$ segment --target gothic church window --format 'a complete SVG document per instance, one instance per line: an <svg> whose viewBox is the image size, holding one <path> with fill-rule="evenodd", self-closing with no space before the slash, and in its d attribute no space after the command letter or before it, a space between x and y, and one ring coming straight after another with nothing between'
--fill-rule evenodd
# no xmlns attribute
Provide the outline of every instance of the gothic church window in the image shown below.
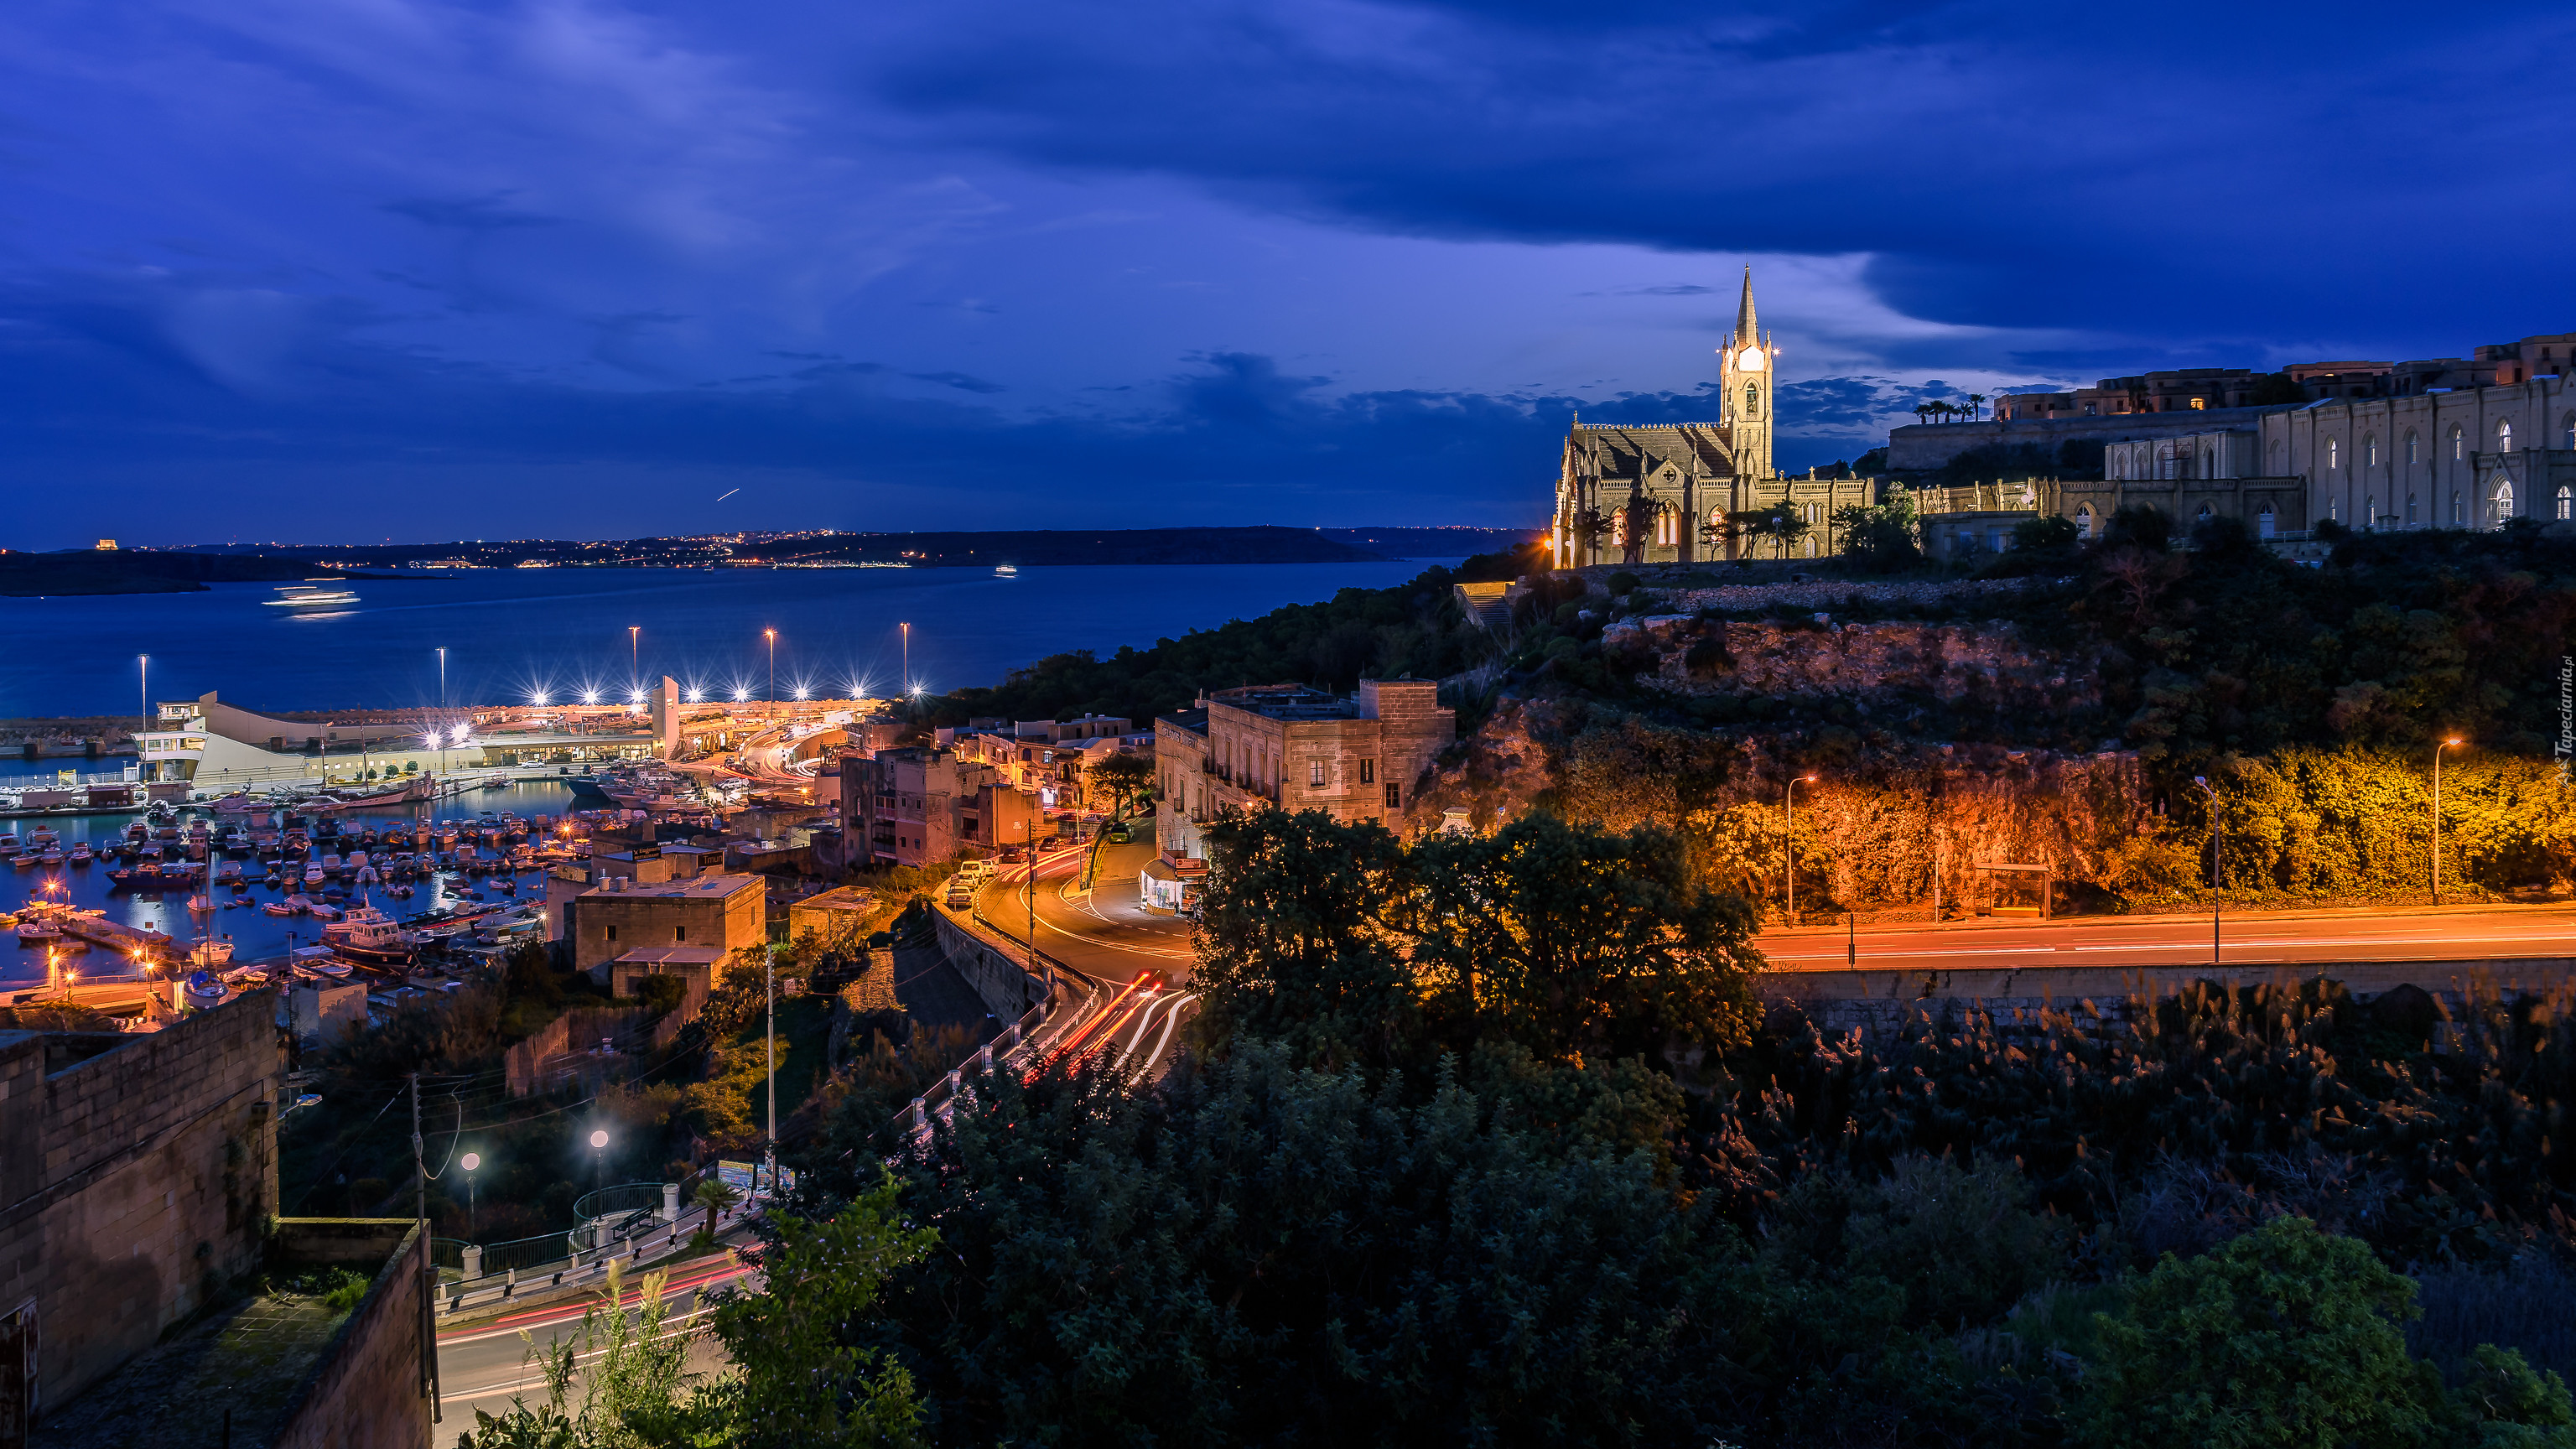
<svg viewBox="0 0 2576 1449"><path fill-rule="evenodd" d="M2326 451L2326 465L2329 471L2337 469L2339 465L2339 441L2331 438L2327 440Z"/></svg>
<svg viewBox="0 0 2576 1449"><path fill-rule="evenodd" d="M2410 467L2419 462L2419 441L2417 435L2411 431L2404 438L2405 461Z"/></svg>
<svg viewBox="0 0 2576 1449"><path fill-rule="evenodd" d="M1745 386L1745 397L1744 408L1747 417L1759 416L1759 398L1758 385L1748 382Z"/></svg>
<svg viewBox="0 0 2576 1449"><path fill-rule="evenodd" d="M2501 420L2497 426L2497 452L2508 453L2512 450L2513 429L2510 420Z"/></svg>
<svg viewBox="0 0 2576 1449"><path fill-rule="evenodd" d="M2378 466L2377 449L2375 434L2365 437L2362 452L2363 456L2362 460L2365 467L2374 467Z"/></svg>
<svg viewBox="0 0 2576 1449"><path fill-rule="evenodd" d="M2450 432L2451 454L2454 461L2460 461L2464 455L2464 441L2463 430L2455 425Z"/></svg>
<svg viewBox="0 0 2576 1449"><path fill-rule="evenodd" d="M2557 491L2555 499L2555 517L2559 520L2571 520L2571 505L2576 505L2576 492L2565 486L2561 486Z"/></svg>

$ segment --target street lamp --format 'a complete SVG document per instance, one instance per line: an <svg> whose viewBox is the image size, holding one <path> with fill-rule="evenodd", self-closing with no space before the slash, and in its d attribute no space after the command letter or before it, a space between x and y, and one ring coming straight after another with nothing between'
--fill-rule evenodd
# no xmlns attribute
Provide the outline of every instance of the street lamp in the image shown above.
<svg viewBox="0 0 2576 1449"><path fill-rule="evenodd" d="M764 629L768 650L768 671L767 700L775 705L777 699L775 676L775 652L776 632L774 628Z"/></svg>
<svg viewBox="0 0 2576 1449"><path fill-rule="evenodd" d="M2219 966L2221 958L2220 925L2221 913L2220 881L2221 845L2219 804L2214 788L2205 776L2194 776L2194 784L2203 789L2209 799L2211 815L2211 836L2213 911L2213 967Z"/></svg>
<svg viewBox="0 0 2576 1449"><path fill-rule="evenodd" d="M2464 744L2463 738L2454 737L2443 740L2437 744L2433 762L2432 829L2432 860L2431 873L2432 903L2438 907L2440 894L2440 872L2439 865L2441 810L2441 762L2443 750Z"/></svg>
<svg viewBox="0 0 2576 1449"><path fill-rule="evenodd" d="M461 1165L467 1175L467 1183L469 1191L469 1239L475 1234L475 1209L474 1172L479 1168L482 1160L478 1153L468 1152L461 1157Z"/></svg>
<svg viewBox="0 0 2576 1449"><path fill-rule="evenodd" d="M594 1149L595 1157L595 1189L604 1185L604 1150L610 1135L603 1129L596 1129L590 1135L589 1140Z"/></svg>
<svg viewBox="0 0 2576 1449"><path fill-rule="evenodd" d="M149 730L151 722L151 712L148 687L148 654L138 654L139 687L142 721L140 729Z"/></svg>
<svg viewBox="0 0 2576 1449"><path fill-rule="evenodd" d="M1797 783L1815 783L1818 777L1813 774L1791 778L1786 789L1784 803L1786 830L1784 834L1784 874L1786 878L1786 908L1789 924L1795 924L1794 899L1794 788Z"/></svg>
<svg viewBox="0 0 2576 1449"><path fill-rule="evenodd" d="M640 626L630 626L630 683L640 690Z"/></svg>

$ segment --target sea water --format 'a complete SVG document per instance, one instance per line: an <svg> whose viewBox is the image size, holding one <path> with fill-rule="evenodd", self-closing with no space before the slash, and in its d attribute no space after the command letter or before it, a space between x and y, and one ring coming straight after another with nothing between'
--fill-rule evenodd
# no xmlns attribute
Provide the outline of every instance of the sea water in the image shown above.
<svg viewBox="0 0 2576 1449"><path fill-rule="evenodd" d="M407 709L452 705L622 700L630 689L668 675L707 699L889 695L900 691L908 623L911 678L930 692L998 683L1007 672L1064 650L1112 651L1260 615L1287 603L1325 601L1341 588L1400 584L1438 560L1318 564L1023 568L1015 579L963 568L705 569L572 568L477 570L350 582L357 604L313 613L271 606L272 585L220 585L201 593L0 600L0 718L135 715L144 697L178 701L216 690L224 701L256 711ZM34 768L0 761L10 775L108 767L66 760Z"/></svg>

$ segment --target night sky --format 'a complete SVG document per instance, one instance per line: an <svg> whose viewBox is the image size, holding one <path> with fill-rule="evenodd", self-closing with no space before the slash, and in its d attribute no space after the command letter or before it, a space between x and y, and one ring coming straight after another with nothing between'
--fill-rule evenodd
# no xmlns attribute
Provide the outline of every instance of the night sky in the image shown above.
<svg viewBox="0 0 2576 1449"><path fill-rule="evenodd" d="M1700 419L1744 264L1783 348L1782 467L1855 457L1916 402L2160 367L2463 355L2475 344L2576 329L2569 97L2576 6L2550 4L2157 7L1907 3L1227 4L1224 0L461 4L421 0L12 0L0 22L0 544L609 536L732 528L1540 522L1565 421Z"/></svg>

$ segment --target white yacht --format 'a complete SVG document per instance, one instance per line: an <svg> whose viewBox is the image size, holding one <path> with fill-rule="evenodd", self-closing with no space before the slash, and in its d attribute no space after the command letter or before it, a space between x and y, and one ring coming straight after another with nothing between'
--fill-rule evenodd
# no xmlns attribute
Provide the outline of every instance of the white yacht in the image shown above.
<svg viewBox="0 0 2576 1449"><path fill-rule="evenodd" d="M285 586L279 589L281 597L264 602L267 606L297 609L316 609L345 607L359 602L359 596L335 580L309 580L301 584Z"/></svg>

